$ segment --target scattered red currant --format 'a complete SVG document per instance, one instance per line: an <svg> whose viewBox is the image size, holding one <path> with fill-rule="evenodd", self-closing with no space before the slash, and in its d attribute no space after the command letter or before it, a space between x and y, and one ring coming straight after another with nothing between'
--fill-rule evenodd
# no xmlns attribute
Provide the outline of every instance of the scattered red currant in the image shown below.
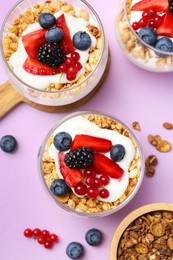
<svg viewBox="0 0 173 260"><path fill-rule="evenodd" d="M89 187L87 189L87 195L92 198L94 199L95 198L99 195L99 191L97 187L93 186Z"/></svg>
<svg viewBox="0 0 173 260"><path fill-rule="evenodd" d="M110 180L109 176L105 174L102 174L100 177L100 178L102 185L104 185L105 186L109 184Z"/></svg>
<svg viewBox="0 0 173 260"><path fill-rule="evenodd" d="M53 246L53 242L49 240L48 240L44 243L44 247L48 249L52 248Z"/></svg>
<svg viewBox="0 0 173 260"><path fill-rule="evenodd" d="M86 195L87 189L87 187L85 183L81 182L80 182L75 186L74 190L76 193L77 194L83 196L81 195Z"/></svg>
<svg viewBox="0 0 173 260"><path fill-rule="evenodd" d="M58 236L55 234L50 234L49 238L51 240L49 241L56 242L58 241Z"/></svg>
<svg viewBox="0 0 173 260"><path fill-rule="evenodd" d="M33 236L36 237L40 236L41 234L41 230L38 228L37 228L33 230Z"/></svg>
<svg viewBox="0 0 173 260"><path fill-rule="evenodd" d="M42 230L40 235L45 239L48 239L50 234L49 231L45 230Z"/></svg>
<svg viewBox="0 0 173 260"><path fill-rule="evenodd" d="M39 236L37 239L38 243L40 244L44 244L45 242L45 238L43 236Z"/></svg>
<svg viewBox="0 0 173 260"><path fill-rule="evenodd" d="M109 191L106 189L101 189L99 192L99 196L102 198L108 198L109 196Z"/></svg>
<svg viewBox="0 0 173 260"><path fill-rule="evenodd" d="M28 237L32 237L33 233L33 231L29 228L28 228L24 230L24 236L30 238Z"/></svg>

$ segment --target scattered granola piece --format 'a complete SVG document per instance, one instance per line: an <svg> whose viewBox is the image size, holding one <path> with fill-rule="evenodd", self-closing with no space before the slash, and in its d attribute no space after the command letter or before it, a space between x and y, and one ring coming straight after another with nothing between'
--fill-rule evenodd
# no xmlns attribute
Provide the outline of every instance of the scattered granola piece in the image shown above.
<svg viewBox="0 0 173 260"><path fill-rule="evenodd" d="M140 131L141 131L141 128L139 122L135 121L132 123L132 126L135 130Z"/></svg>
<svg viewBox="0 0 173 260"><path fill-rule="evenodd" d="M146 176L151 177L153 177L155 173L155 169L154 166L151 165L151 166L146 167Z"/></svg>
<svg viewBox="0 0 173 260"><path fill-rule="evenodd" d="M158 163L158 160L155 155L150 155L146 158L145 162L145 166L146 176L151 177L153 177L155 173L155 167Z"/></svg>
<svg viewBox="0 0 173 260"><path fill-rule="evenodd" d="M159 135L155 135L155 136L150 134L149 133L148 138L149 143L156 147L156 149L160 152L167 152L171 150L172 148L170 143L166 140L162 140L162 139Z"/></svg>
<svg viewBox="0 0 173 260"><path fill-rule="evenodd" d="M163 123L163 127L166 129L171 130L169 129L173 129L173 124L168 122L164 122L166 123Z"/></svg>

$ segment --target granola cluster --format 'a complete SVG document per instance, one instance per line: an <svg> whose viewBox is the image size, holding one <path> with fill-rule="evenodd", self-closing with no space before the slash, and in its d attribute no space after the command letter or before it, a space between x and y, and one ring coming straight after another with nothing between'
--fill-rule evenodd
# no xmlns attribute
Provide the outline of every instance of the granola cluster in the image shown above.
<svg viewBox="0 0 173 260"><path fill-rule="evenodd" d="M126 229L123 233L118 246L118 252L117 259L120 260L173 260L173 213L170 211L158 211L156 212L152 212L141 216L133 221Z"/></svg>
<svg viewBox="0 0 173 260"><path fill-rule="evenodd" d="M129 167L129 184L124 194L116 201L111 203L107 202L103 202L96 199L89 198L85 195L82 199L78 197L72 192L64 196L55 196L55 198L61 202L66 206L72 209L80 212L93 213L104 212L102 211L110 210L114 208L125 200L133 191L137 183L141 173L141 166L138 148L135 141L128 131L124 126L117 122L101 115L96 115L91 114L87 115L84 115L85 118L99 126L101 128L106 128L119 133L130 138L134 146L135 150L135 156ZM51 184L56 178L59 178L59 175L56 169L54 160L49 156L48 151L49 146L53 143L53 135L48 139L43 156L42 163L43 177L49 189Z"/></svg>
<svg viewBox="0 0 173 260"><path fill-rule="evenodd" d="M72 4L68 4L67 2L63 2L60 0L51 1L51 0L46 1L35 5L29 8L20 15L13 23L9 28L4 38L3 43L3 48L5 57L8 62L10 67L11 67L9 60L12 54L18 49L18 45L21 35L28 25L33 23L38 22L38 18L40 14L44 12L48 12L53 14L59 11L62 11L72 16L85 19L87 21L89 21L89 14L85 11L81 9L78 13L75 8ZM81 82L91 73L93 69L97 64L100 57L101 50L102 46L102 38L100 30L95 26L89 23L88 29L91 33L96 39L97 43L95 48L90 48L89 54L89 58L85 65L85 73L79 77L75 83L61 84L60 83L52 82L46 90L51 91L65 89L69 88L75 84L77 84Z"/></svg>

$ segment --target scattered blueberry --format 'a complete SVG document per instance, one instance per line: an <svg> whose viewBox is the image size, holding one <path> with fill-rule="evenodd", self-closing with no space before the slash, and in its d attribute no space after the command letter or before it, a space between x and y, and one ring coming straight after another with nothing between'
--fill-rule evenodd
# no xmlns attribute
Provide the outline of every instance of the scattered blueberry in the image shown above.
<svg viewBox="0 0 173 260"><path fill-rule="evenodd" d="M70 136L71 135L65 132L59 132L59 133L55 135L53 142L55 147L60 151L66 151L70 148L72 140L72 137Z"/></svg>
<svg viewBox="0 0 173 260"><path fill-rule="evenodd" d="M73 39L73 43L76 49L78 49L82 51L84 51L88 49L91 45L91 39L89 34L84 31L78 31L78 32L74 34Z"/></svg>
<svg viewBox="0 0 173 260"><path fill-rule="evenodd" d="M65 180L61 179L55 179L51 184L50 189L52 193L56 196L59 196L67 194L69 191L69 187L66 183Z"/></svg>
<svg viewBox="0 0 173 260"><path fill-rule="evenodd" d="M110 156L112 160L116 162L120 161L124 158L125 154L125 150L124 146L120 144L115 144L117 145L112 146L110 153Z"/></svg>
<svg viewBox="0 0 173 260"><path fill-rule="evenodd" d="M42 13L39 17L39 18L38 20L41 27L46 29L51 27L55 25L56 24L56 20L55 16L50 13Z"/></svg>
<svg viewBox="0 0 173 260"><path fill-rule="evenodd" d="M154 46L157 40L157 34L156 32L153 28L149 27L145 27L143 28L138 32L138 36L146 43L152 46Z"/></svg>
<svg viewBox="0 0 173 260"><path fill-rule="evenodd" d="M64 36L64 35L63 31L59 28L52 28L48 30L45 35L46 40L51 43L56 43L62 40Z"/></svg>
<svg viewBox="0 0 173 260"><path fill-rule="evenodd" d="M66 250L66 254L70 257L69 258L73 259L77 259L81 257L83 255L84 251L83 247L80 243L76 242L72 242L67 246Z"/></svg>
<svg viewBox="0 0 173 260"><path fill-rule="evenodd" d="M173 44L172 40L166 37L163 37L159 39L156 43L155 48L159 50L169 52L173 52ZM161 53L157 52L155 52L156 54L157 55L161 57L164 57L165 55Z"/></svg>
<svg viewBox="0 0 173 260"><path fill-rule="evenodd" d="M17 141L16 140L13 136L9 135L5 135L7 136L3 136L0 141L0 148L5 152L10 153L14 151L17 145Z"/></svg>
<svg viewBox="0 0 173 260"><path fill-rule="evenodd" d="M93 229L88 230L85 236L86 241L89 245L94 246L96 246L100 244L102 240L102 233L97 229L93 228Z"/></svg>

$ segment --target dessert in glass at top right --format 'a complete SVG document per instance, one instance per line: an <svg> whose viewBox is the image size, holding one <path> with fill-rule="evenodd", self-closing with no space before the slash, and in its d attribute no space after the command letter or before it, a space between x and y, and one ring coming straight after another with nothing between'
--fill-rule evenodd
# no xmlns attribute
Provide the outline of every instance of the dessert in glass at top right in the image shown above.
<svg viewBox="0 0 173 260"><path fill-rule="evenodd" d="M159 1L151 0L120 0L119 9L116 17L115 26L115 30L117 39L120 45L129 59L134 63L140 67L147 70L158 72L168 72L173 70L173 5L173 1L169 0L157 0Z"/></svg>

